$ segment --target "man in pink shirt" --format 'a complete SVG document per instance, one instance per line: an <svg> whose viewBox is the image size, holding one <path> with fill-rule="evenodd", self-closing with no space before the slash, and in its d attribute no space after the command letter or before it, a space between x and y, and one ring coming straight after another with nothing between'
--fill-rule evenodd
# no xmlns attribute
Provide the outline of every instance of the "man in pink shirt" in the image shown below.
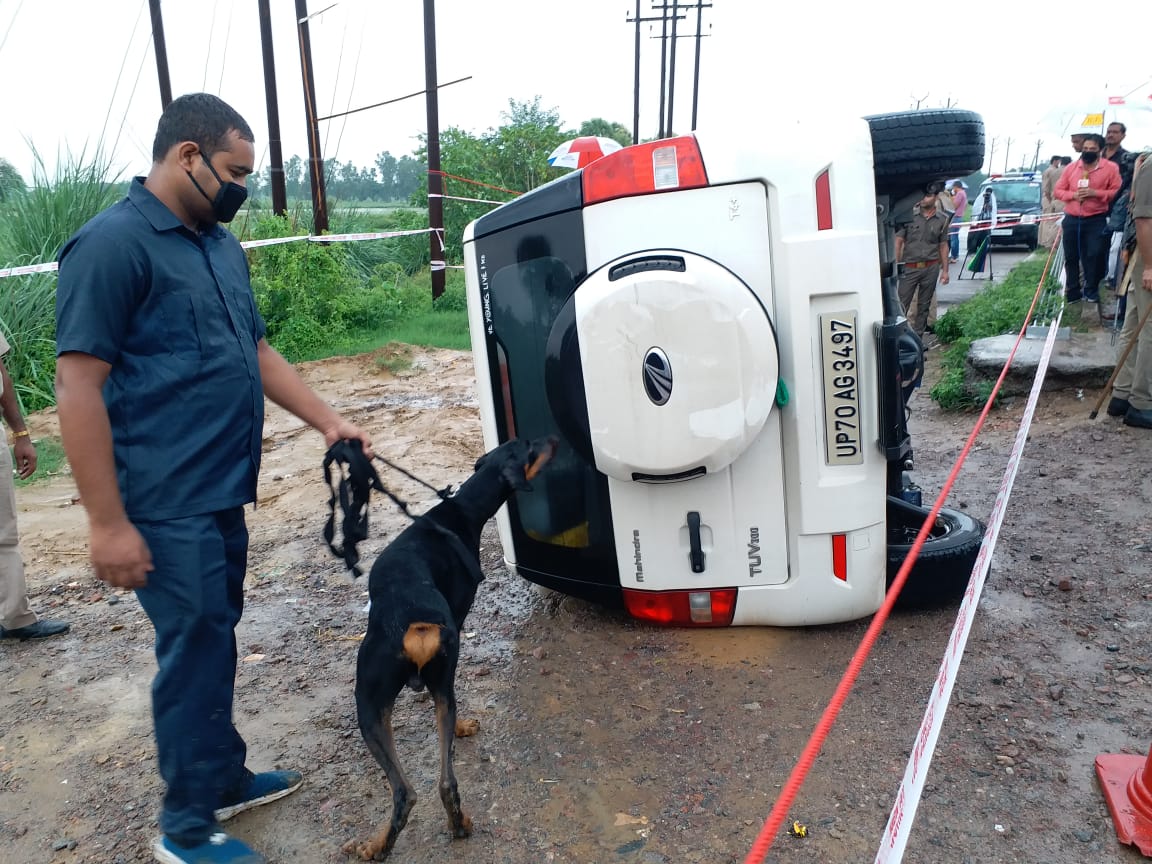
<svg viewBox="0 0 1152 864"><path fill-rule="evenodd" d="M1115 164L1101 157L1105 141L1102 135L1091 134L1084 137L1080 158L1068 166L1057 181L1054 193L1056 199L1065 202L1063 229L1067 302L1077 302L1083 298L1099 303L1099 286L1106 273L1110 234L1107 230L1107 214L1121 186L1120 172Z"/></svg>

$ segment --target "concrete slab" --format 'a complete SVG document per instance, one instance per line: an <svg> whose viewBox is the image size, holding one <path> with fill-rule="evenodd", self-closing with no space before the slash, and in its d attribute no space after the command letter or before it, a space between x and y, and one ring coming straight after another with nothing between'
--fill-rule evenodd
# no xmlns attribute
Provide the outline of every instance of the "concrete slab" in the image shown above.
<svg viewBox="0 0 1152 864"><path fill-rule="evenodd" d="M1087 332L1072 332L1068 340L1059 340L1055 343L1048 371L1043 386L1045 390L1077 388L1097 389L1103 386L1111 375L1118 357L1120 344L1112 345L1111 330L1094 329ZM966 374L974 381L997 379L1017 339L1014 334L975 340L968 353ZM1013 358L1012 366L1002 388L1003 395L1021 395L1030 391L1044 346L1044 338L1025 338Z"/></svg>

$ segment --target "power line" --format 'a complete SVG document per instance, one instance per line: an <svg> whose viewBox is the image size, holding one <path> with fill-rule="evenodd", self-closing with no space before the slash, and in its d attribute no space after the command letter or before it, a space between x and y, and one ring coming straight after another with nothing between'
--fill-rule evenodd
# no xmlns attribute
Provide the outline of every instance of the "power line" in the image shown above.
<svg viewBox="0 0 1152 864"><path fill-rule="evenodd" d="M317 122L329 120L368 110L401 101L418 96L427 94L427 90L420 90L409 94L347 111L319 117L317 118ZM439 84L437 88L442 89L451 85L471 80L473 76L469 75L450 81Z"/></svg>

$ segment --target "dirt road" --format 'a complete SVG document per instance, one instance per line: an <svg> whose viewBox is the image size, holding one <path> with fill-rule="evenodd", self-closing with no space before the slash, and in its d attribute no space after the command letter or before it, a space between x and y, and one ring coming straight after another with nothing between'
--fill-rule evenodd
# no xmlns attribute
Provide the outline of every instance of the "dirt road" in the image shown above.
<svg viewBox="0 0 1152 864"><path fill-rule="evenodd" d="M467 841L449 841L436 789L437 757L431 705L405 693L397 712L400 756L421 797L393 861L587 864L742 861L867 623L798 630L675 631L641 626L618 613L543 592L504 571L494 530L488 529L483 554L488 575L468 624L459 679L461 714L481 721L480 735L457 743L459 789L477 832ZM1145 469L1152 438L1109 420L1087 421L1094 394L1043 397L905 860L912 862L1134 862L1140 856L1117 843L1091 767L1099 752L1145 752L1150 738L1152 482ZM19 491L20 519L36 609L74 622L70 635L46 643L0 644L0 859L7 864L112 864L149 860L159 792L150 723L151 628L133 596L107 591L86 573L83 517L67 475ZM322 442L290 417L273 410L267 425L259 507L249 514L253 540L247 608L240 630L237 716L255 767L298 767L307 775L304 789L285 801L237 818L232 829L277 862L341 862L341 844L378 828L390 811L388 786L359 738L351 695L357 638L364 626L365 585L352 582L318 539L328 495L320 477ZM767 860L778 862L871 862L955 614L944 611L897 615L883 635L790 815L810 828L807 838L779 837ZM482 449L470 362L466 353L418 352L413 370L393 378L373 356L303 366L312 384L372 430L383 452L439 484L461 481ZM948 504L987 517L1023 406L1016 401L995 413ZM920 484L938 489L975 418L941 414L919 394L913 403ZM366 560L404 523L382 500L375 507ZM398 492L427 506L427 493L395 477ZM55 432L48 414L31 420L37 436Z"/></svg>

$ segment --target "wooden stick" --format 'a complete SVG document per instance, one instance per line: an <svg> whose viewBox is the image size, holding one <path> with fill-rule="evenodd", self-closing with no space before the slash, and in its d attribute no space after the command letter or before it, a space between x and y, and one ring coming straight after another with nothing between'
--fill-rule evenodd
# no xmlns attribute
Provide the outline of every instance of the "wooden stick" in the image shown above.
<svg viewBox="0 0 1152 864"><path fill-rule="evenodd" d="M1095 420L1104 401L1109 396L1114 382L1130 353L1137 343L1139 335L1152 313L1152 302L1148 307L1141 318L1136 329L1121 355L1093 410L1088 419ZM1131 284L1136 261L1139 256L1133 255L1121 284L1127 286L1127 293L1133 293L1137 290L1143 290L1141 286L1136 286Z"/></svg>

